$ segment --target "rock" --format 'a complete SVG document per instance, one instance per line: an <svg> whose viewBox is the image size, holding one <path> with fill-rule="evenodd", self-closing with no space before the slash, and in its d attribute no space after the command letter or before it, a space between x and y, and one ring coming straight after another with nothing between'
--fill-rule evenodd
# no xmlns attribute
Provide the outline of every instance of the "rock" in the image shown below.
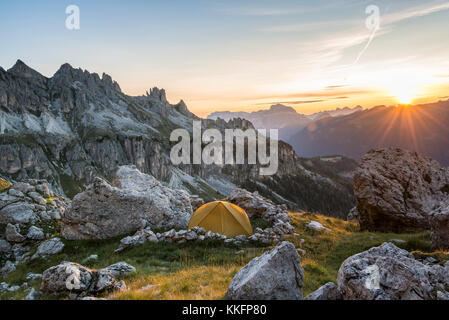
<svg viewBox="0 0 449 320"><path fill-rule="evenodd" d="M44 292L61 293L74 292L77 293L94 291L92 287L95 277L95 273L91 270L78 264L70 262L66 262L50 268L44 271L40 290Z"/></svg>
<svg viewBox="0 0 449 320"><path fill-rule="evenodd" d="M256 216L261 217L265 220L270 222L274 222L278 220L285 222L291 222L291 218L289 214L285 205L278 205L274 204L271 200L264 198L256 192L252 193L244 189L235 189L229 196L229 201L237 205L246 211L249 217Z"/></svg>
<svg viewBox="0 0 449 320"><path fill-rule="evenodd" d="M100 292L113 288L116 283L116 280L112 272L106 269L100 269L97 273L97 281L95 285L95 290L96 292Z"/></svg>
<svg viewBox="0 0 449 320"><path fill-rule="evenodd" d="M31 192L27 195L30 196L32 198L35 203L42 205L46 205L46 201L39 193L35 192Z"/></svg>
<svg viewBox="0 0 449 320"><path fill-rule="evenodd" d="M8 242L19 243L24 241L25 239L20 233L20 229L18 225L13 225L9 223L10 224L7 224L5 231L5 236Z"/></svg>
<svg viewBox="0 0 449 320"><path fill-rule="evenodd" d="M253 259L242 269L236 275L229 286L226 295L230 300L295 300L302 299L302 289L304 274L303 270L300 264L300 258L293 244L288 242L283 242L270 251L265 253L261 256Z"/></svg>
<svg viewBox="0 0 449 320"><path fill-rule="evenodd" d="M11 252L12 248L12 247L9 243L9 242L3 239L0 239L0 254L9 254Z"/></svg>
<svg viewBox="0 0 449 320"><path fill-rule="evenodd" d="M391 148L387 149L372 150L366 154L354 176L354 188L361 229L369 231L404 233L422 232L430 229L429 216L440 208L446 208L449 204L449 169L440 167L439 163L414 152Z"/></svg>
<svg viewBox="0 0 449 320"><path fill-rule="evenodd" d="M42 278L42 274L40 274L28 273L26 277L26 281L31 281L35 280L40 279Z"/></svg>
<svg viewBox="0 0 449 320"><path fill-rule="evenodd" d="M39 299L41 295L41 293L37 291L33 288L31 288L30 292L28 294L25 298L24 300L39 300Z"/></svg>
<svg viewBox="0 0 449 320"><path fill-rule="evenodd" d="M83 264L94 261L98 260L98 255L94 254L92 255L91 255L83 260L82 262Z"/></svg>
<svg viewBox="0 0 449 320"><path fill-rule="evenodd" d="M205 201L197 195L190 195L190 200L193 211L195 211L200 207L205 204Z"/></svg>
<svg viewBox="0 0 449 320"><path fill-rule="evenodd" d="M4 207L0 210L0 224L5 224L5 225L9 223L14 224L31 224L36 222L38 218L34 211L35 206L33 204L24 202L19 202L17 203L13 203L8 205Z"/></svg>
<svg viewBox="0 0 449 320"><path fill-rule="evenodd" d="M110 270L102 269L95 271L75 263L69 262L64 262L59 265L50 268L44 271L42 279L41 291L46 292L68 295L72 299L76 299L87 295L100 293L105 291L110 292L123 289L127 285L121 282L117 282L114 275Z"/></svg>
<svg viewBox="0 0 449 320"><path fill-rule="evenodd" d="M53 238L44 242L40 245L39 246L36 253L33 257L34 258L40 257L44 257L57 254L63 251L65 245L64 244L61 240L60 238Z"/></svg>
<svg viewBox="0 0 449 320"><path fill-rule="evenodd" d="M311 221L306 225L309 229L317 231L320 231L329 230L325 227L320 223L316 221Z"/></svg>
<svg viewBox="0 0 449 320"><path fill-rule="evenodd" d="M186 228L193 212L187 192L180 190L173 190L164 186L152 176L140 172L133 166L121 166L117 172L112 186L100 178L96 178L86 191L76 196L62 218L62 233L63 237L70 240L79 239L104 239L132 232L141 228L141 221L146 220L151 228Z"/></svg>
<svg viewBox="0 0 449 320"><path fill-rule="evenodd" d="M449 269L439 265L426 265L414 259L413 255L408 252L397 247L391 243L385 243L380 246L353 256L344 261L339 270L338 275L338 287L345 300L430 300L437 299L437 291L441 291L444 295L447 293L446 288L449 288Z"/></svg>
<svg viewBox="0 0 449 320"><path fill-rule="evenodd" d="M431 242L433 250L445 250L449 249L449 205L445 206L446 207L441 207L432 213L432 214L429 218L430 223L431 227Z"/></svg>
<svg viewBox="0 0 449 320"><path fill-rule="evenodd" d="M112 273L115 277L119 277L120 276L125 275L136 272L136 268L125 262L118 262L103 269Z"/></svg>
<svg viewBox="0 0 449 320"><path fill-rule="evenodd" d="M124 249L139 245L141 245L147 242L157 242L159 241L157 236L152 232L150 228L148 228L137 231L135 235L126 237L121 240L120 243L119 248L114 252L119 252L124 250Z"/></svg>
<svg viewBox="0 0 449 320"><path fill-rule="evenodd" d="M42 240L46 238L42 229L35 226L31 226L28 231L26 238L32 240Z"/></svg>
<svg viewBox="0 0 449 320"><path fill-rule="evenodd" d="M347 221L352 222L359 222L359 213L357 209L357 207L355 207L351 209L347 216Z"/></svg>
<svg viewBox="0 0 449 320"><path fill-rule="evenodd" d="M307 300L343 300L343 298L336 284L332 282L329 282L310 294L304 299Z"/></svg>
<svg viewBox="0 0 449 320"><path fill-rule="evenodd" d="M0 274L1 272L2 276L5 276L12 272L14 272L16 269L16 265L10 261L6 261L5 265L0 269Z"/></svg>

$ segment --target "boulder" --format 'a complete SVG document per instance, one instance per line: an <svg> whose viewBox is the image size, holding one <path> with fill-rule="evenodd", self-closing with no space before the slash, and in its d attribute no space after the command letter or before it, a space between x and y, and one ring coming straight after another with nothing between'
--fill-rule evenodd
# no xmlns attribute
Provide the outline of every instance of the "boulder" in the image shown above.
<svg viewBox="0 0 449 320"><path fill-rule="evenodd" d="M150 228L186 228L193 212L188 193L182 190L173 190L164 186L151 175L144 174L137 170L135 166L123 166L118 169L112 186L100 178L96 178L86 191L76 196L62 218L62 234L64 238L72 240L77 239L105 239L133 232L141 228L144 220Z"/></svg>
<svg viewBox="0 0 449 320"><path fill-rule="evenodd" d="M45 236L43 230L40 228L35 226L31 226L28 231L26 238L32 240L41 240L45 239Z"/></svg>
<svg viewBox="0 0 449 320"><path fill-rule="evenodd" d="M65 245L64 244L61 240L60 238L53 238L46 241L45 241L41 244L39 246L36 253L33 257L33 258L42 257L46 257L48 256L57 254L63 251Z"/></svg>
<svg viewBox="0 0 449 320"><path fill-rule="evenodd" d="M353 256L344 261L339 270L338 275L338 288L345 300L432 300L438 298L437 293L439 290L441 296L447 294L447 288L449 288L449 263L444 267L438 264L432 265L426 265L415 259L412 254L395 246L393 243L385 243L380 246L372 248L366 251Z"/></svg>
<svg viewBox="0 0 449 320"><path fill-rule="evenodd" d="M127 286L122 282L118 282L112 272L106 269L95 271L75 263L71 262L65 262L59 265L54 266L44 271L42 278L41 291L50 293L68 295L75 298L86 296L90 294L97 294L105 291L110 292L120 289Z"/></svg>
<svg viewBox="0 0 449 320"><path fill-rule="evenodd" d="M354 188L361 229L371 231L403 233L421 232L430 229L429 216L439 208L449 206L449 169L440 167L437 161L422 156L417 153L403 150L390 148L369 151L364 157L354 176Z"/></svg>
<svg viewBox="0 0 449 320"><path fill-rule="evenodd" d="M125 262L118 262L103 269L111 272L114 276L118 277L124 275L125 275L136 272L136 268Z"/></svg>
<svg viewBox="0 0 449 320"><path fill-rule="evenodd" d="M293 244L289 242L282 242L280 245L258 257L253 259L242 269L236 274L228 288L226 295L230 300L295 300L302 299L302 290L304 274L303 270L300 264L300 258Z"/></svg>
<svg viewBox="0 0 449 320"><path fill-rule="evenodd" d="M93 290L92 288L95 276L94 271L75 263L67 262L47 269L43 273L42 278L42 282L40 290L44 292L60 293L65 292L89 292Z"/></svg>
<svg viewBox="0 0 449 320"><path fill-rule="evenodd" d="M343 300L343 297L336 284L332 282L329 282L310 294L304 299L307 300Z"/></svg>
<svg viewBox="0 0 449 320"><path fill-rule="evenodd" d="M260 217L267 221L271 222L275 222L280 219L283 222L291 222L291 218L285 205L275 205L272 201L261 196L256 192L252 193L244 189L236 189L231 192L228 198L229 201L237 205L246 211L249 217L255 216Z"/></svg>
<svg viewBox="0 0 449 320"><path fill-rule="evenodd" d="M20 233L20 229L18 225L15 225L8 223L5 230L5 235L6 239L8 242L19 243L24 241L26 239Z"/></svg>

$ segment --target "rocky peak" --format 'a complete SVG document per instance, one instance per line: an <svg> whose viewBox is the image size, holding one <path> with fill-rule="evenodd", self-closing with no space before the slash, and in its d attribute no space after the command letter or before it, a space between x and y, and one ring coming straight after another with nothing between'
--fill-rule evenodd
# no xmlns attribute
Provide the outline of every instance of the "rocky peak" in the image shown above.
<svg viewBox="0 0 449 320"><path fill-rule="evenodd" d="M14 65L13 67L8 70L8 73L21 77L28 79L33 79L41 81L47 80L46 79L43 75L26 65L23 61L19 59Z"/></svg>
<svg viewBox="0 0 449 320"><path fill-rule="evenodd" d="M160 89L156 87L155 87L151 89L150 90L149 94L147 91L147 96L160 101L163 103L167 103L169 101L167 101L165 89Z"/></svg>
<svg viewBox="0 0 449 320"><path fill-rule="evenodd" d="M277 112L283 112L296 113L295 109L291 108L293 107L286 106L282 104L275 104L277 105L273 105L270 107L270 111Z"/></svg>

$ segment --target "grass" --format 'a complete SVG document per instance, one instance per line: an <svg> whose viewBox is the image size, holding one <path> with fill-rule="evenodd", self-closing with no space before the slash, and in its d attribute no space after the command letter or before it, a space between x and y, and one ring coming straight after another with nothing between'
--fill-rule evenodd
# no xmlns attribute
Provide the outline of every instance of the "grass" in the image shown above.
<svg viewBox="0 0 449 320"><path fill-rule="evenodd" d="M3 280L11 284L22 285L28 272L41 273L46 269L63 261L71 261L79 263L92 254L97 254L100 259L82 264L94 269L98 269L120 261L125 261L136 267L137 272L124 278L130 290L109 297L122 300L136 299L224 299L226 290L234 275L253 258L260 255L271 247L258 247L251 244L230 247L217 240L179 244L159 243L148 243L116 254L114 251L118 246L120 238L103 241L65 241L66 246L63 253L44 260L39 259L19 265L17 269ZM329 281L336 282L339 267L346 258L387 241L400 240L396 245L410 251L417 256L433 256L444 262L449 259L449 253L430 251L430 234L392 234L359 232L358 224L313 213L291 213L294 227L299 236L288 239L298 248L306 251L300 253L305 274L303 292L307 295ZM319 232L308 229L305 225L312 220L318 221L330 230L329 232ZM17 292L0 294L0 299L23 298L27 294L23 289ZM265 227L259 219L252 219L253 227L258 226ZM39 290L40 281L28 283ZM305 240L302 245L300 238Z"/></svg>

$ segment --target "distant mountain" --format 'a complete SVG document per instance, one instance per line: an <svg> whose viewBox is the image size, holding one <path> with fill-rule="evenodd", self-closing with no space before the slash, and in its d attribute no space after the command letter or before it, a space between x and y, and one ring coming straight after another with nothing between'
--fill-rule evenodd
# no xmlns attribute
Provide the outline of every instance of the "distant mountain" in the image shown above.
<svg viewBox="0 0 449 320"><path fill-rule="evenodd" d="M279 145L279 169L276 175L267 177L259 176L259 165L173 165L170 159L170 151L174 143L170 141L170 134L174 129L183 128L192 133L193 120L201 121L203 129L214 128L221 130L239 128L244 130L254 126L245 119L221 120L200 119L189 111L185 103L170 104L167 100L165 90L154 88L144 95L135 97L124 94L117 83L106 74L100 75L65 64L50 78L45 77L19 60L8 72L0 67L0 177L14 182L29 179L47 179L58 193L71 197L83 190L98 175L110 181L120 165L134 164L142 172L151 174L166 185L199 195L207 201L223 198L239 185L252 191L256 190L275 201L286 203L293 208L315 211L343 218L354 205L354 198L343 183L326 172L306 169L290 145L281 141ZM295 114L294 110L275 105L271 111L275 114Z"/></svg>
<svg viewBox="0 0 449 320"><path fill-rule="evenodd" d="M301 157L309 157L338 154L359 160L369 149L384 147L396 147L416 151L437 160L444 166L449 166L449 100L435 103L413 106L407 106L391 107L381 106L337 118L329 117L316 121L291 137L288 141Z"/></svg>
<svg viewBox="0 0 449 320"><path fill-rule="evenodd" d="M337 117L346 115L363 110L362 107L358 106L352 109L347 107L329 111L325 111L309 115L297 113L294 108L280 104L276 104L265 110L261 110L254 112L231 112L227 111L221 112L215 112L209 115L208 119L216 120L220 118L228 121L235 118L241 118L249 121L258 129L279 129L279 139L286 141L294 134L313 122L326 117Z"/></svg>

